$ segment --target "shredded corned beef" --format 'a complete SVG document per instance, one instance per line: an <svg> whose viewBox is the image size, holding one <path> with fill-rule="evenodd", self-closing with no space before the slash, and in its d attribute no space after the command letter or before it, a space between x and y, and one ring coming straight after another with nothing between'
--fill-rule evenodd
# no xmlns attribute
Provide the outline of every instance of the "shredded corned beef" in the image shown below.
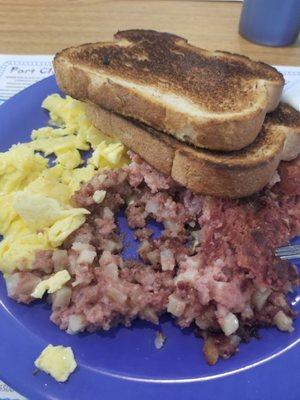
<svg viewBox="0 0 300 400"><path fill-rule="evenodd" d="M300 231L300 158L292 162L282 162L278 171L279 175L272 184L259 193L244 199L234 200L196 195L156 171L144 162L136 154L131 154L132 162L128 168L115 171L103 171L82 186L73 197L74 205L85 207L91 212L85 223L65 241L61 249L36 253L36 258L31 272L15 272L7 281L8 295L19 301L27 303L32 300L30 295L37 283L62 269L68 269L72 279L61 290L49 296L52 303L51 320L61 328L72 334L85 330L92 332L98 329L108 329L121 323L127 326L138 317L157 324L160 315L169 312L181 328L195 324L199 334L204 340L204 354L208 364L214 364L220 357L227 358L234 354L240 342L255 336L257 327L275 325L282 330L291 331L294 314L285 297L293 285L299 284L297 269L288 263L274 257L274 248L285 244ZM124 260L122 256L123 241L116 222L116 212L124 210L130 228L134 229L136 238L140 241L139 253L140 261ZM163 229L160 237L153 238L151 230L145 226L150 219L162 223ZM95 191L106 191L102 203L96 203Z"/></svg>

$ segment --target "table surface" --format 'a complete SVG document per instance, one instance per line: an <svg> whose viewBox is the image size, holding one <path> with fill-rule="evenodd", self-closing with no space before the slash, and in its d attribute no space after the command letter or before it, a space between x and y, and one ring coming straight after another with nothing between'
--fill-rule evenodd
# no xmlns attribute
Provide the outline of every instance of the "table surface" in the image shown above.
<svg viewBox="0 0 300 400"><path fill-rule="evenodd" d="M192 43L201 47L213 50L217 49L244 54L256 59L275 64L300 66L300 38L292 46L278 48L261 46L250 43L238 35L238 24L242 3L236 2L190 1L185 0L177 1L151 0L147 1L137 0L133 1L121 0L106 1L100 0L70 0L66 1L56 0L0 0L0 53L13 54L53 54L62 48L87 42L110 40L115 31L131 28L148 28L176 33L185 37Z"/></svg>

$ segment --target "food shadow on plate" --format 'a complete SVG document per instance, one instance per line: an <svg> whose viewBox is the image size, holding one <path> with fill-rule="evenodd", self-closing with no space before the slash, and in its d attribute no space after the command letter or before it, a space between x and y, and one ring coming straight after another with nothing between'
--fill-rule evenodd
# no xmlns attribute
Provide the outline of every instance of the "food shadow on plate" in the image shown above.
<svg viewBox="0 0 300 400"><path fill-rule="evenodd" d="M129 260L138 261L142 262L138 255L138 250L140 242L135 237L134 233L134 229L131 229L128 225L127 219L123 211L119 211L116 218L117 220L117 224L120 232L122 232L123 242L123 248L122 255L125 260ZM150 229L154 232L151 237L153 239L158 239L161 234L163 229L163 225L153 220L149 220L147 223L146 228Z"/></svg>
<svg viewBox="0 0 300 400"><path fill-rule="evenodd" d="M176 324L173 318L170 314L163 314L159 319L159 323L157 324L147 321L138 318L133 321L129 327L125 326L121 323L118 325L108 330L101 330L94 332L86 332L78 333L79 337L84 338L90 335L96 334L98 336L105 338L116 338L120 333L123 329L134 332L138 330L142 331L143 330L147 331L148 335L152 330L153 334L160 332L165 333L171 329L179 329L182 335L187 336L193 334L195 330L195 325L188 328L180 329Z"/></svg>

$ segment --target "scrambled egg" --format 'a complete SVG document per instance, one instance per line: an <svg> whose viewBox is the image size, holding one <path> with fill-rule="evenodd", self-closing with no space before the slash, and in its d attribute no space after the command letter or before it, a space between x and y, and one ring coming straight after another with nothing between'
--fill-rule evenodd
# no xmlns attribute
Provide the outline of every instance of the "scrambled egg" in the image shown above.
<svg viewBox="0 0 300 400"><path fill-rule="evenodd" d="M93 165L97 168L101 168L108 167L113 168L114 165L120 164L122 157L124 148L121 143L112 143L107 145L104 141L98 145L93 153L92 157L88 160L89 164Z"/></svg>
<svg viewBox="0 0 300 400"><path fill-rule="evenodd" d="M0 244L0 269L5 275L13 272L17 267L19 270L30 269L34 258L35 252L38 250L46 250L51 248L49 241L45 234L31 232L26 226L23 221L19 218L11 224L8 234L4 236L4 238Z"/></svg>
<svg viewBox="0 0 300 400"><path fill-rule="evenodd" d="M9 151L0 154L0 192L1 194L14 192L13 191L22 189L27 186L30 182L38 177L41 173L41 172L47 168L47 160L40 155L35 153L27 144L20 144L18 145L13 145Z"/></svg>
<svg viewBox="0 0 300 400"><path fill-rule="evenodd" d="M41 106L50 112L50 126L31 131L31 142L14 145L6 152L0 154L0 234L4 236L0 244L0 270L7 276L15 270L30 269L34 259L35 251L51 249L61 245L70 234L84 223L88 211L82 208L74 208L71 203L71 198L75 191L79 189L81 184L91 179L100 168L120 168L128 163L125 149L123 145L105 136L90 123L85 114L83 103L70 97L62 98L57 93L47 97ZM92 150L92 155L85 162L82 156L82 152ZM50 156L50 161L45 157Z"/></svg>
<svg viewBox="0 0 300 400"><path fill-rule="evenodd" d="M42 298L46 291L49 293L53 293L57 291L63 287L71 278L70 273L66 270L61 270L63 271L59 271L53 275L49 278L40 282L35 288L31 295L33 297L38 298Z"/></svg>
<svg viewBox="0 0 300 400"><path fill-rule="evenodd" d="M49 374L56 380L59 382L65 382L69 377L71 373L75 370L77 366L72 349L69 347L65 347L60 345L56 346L49 344L42 352L39 357L35 361L35 366L41 370Z"/></svg>

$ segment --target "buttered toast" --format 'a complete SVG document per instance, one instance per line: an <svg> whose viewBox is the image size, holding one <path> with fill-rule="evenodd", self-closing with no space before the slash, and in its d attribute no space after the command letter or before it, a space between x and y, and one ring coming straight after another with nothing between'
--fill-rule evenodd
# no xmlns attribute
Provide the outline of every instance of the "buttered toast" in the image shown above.
<svg viewBox="0 0 300 400"><path fill-rule="evenodd" d="M259 134L253 143L242 150L231 152L220 152L198 149L193 146L185 144L172 137L138 122L107 111L93 104L87 103L86 108L87 115L94 125L104 133L121 141L130 149L138 154L153 167L171 177L176 181L193 191L203 194L236 198L243 197L256 192L269 183L280 161L296 158L300 151L300 113L286 104L280 104L276 111L268 115Z"/></svg>
<svg viewBox="0 0 300 400"><path fill-rule="evenodd" d="M266 64L253 61L244 56L218 51L211 52L190 45L187 40L176 35L148 30L129 30L116 33L114 42L102 42L65 49L55 56L54 65L57 82L62 91L75 98L93 103L105 109L142 122L181 141L199 148L227 151L239 150L252 143L260 132L266 113L275 109L278 104L284 82L282 75L274 68Z"/></svg>

